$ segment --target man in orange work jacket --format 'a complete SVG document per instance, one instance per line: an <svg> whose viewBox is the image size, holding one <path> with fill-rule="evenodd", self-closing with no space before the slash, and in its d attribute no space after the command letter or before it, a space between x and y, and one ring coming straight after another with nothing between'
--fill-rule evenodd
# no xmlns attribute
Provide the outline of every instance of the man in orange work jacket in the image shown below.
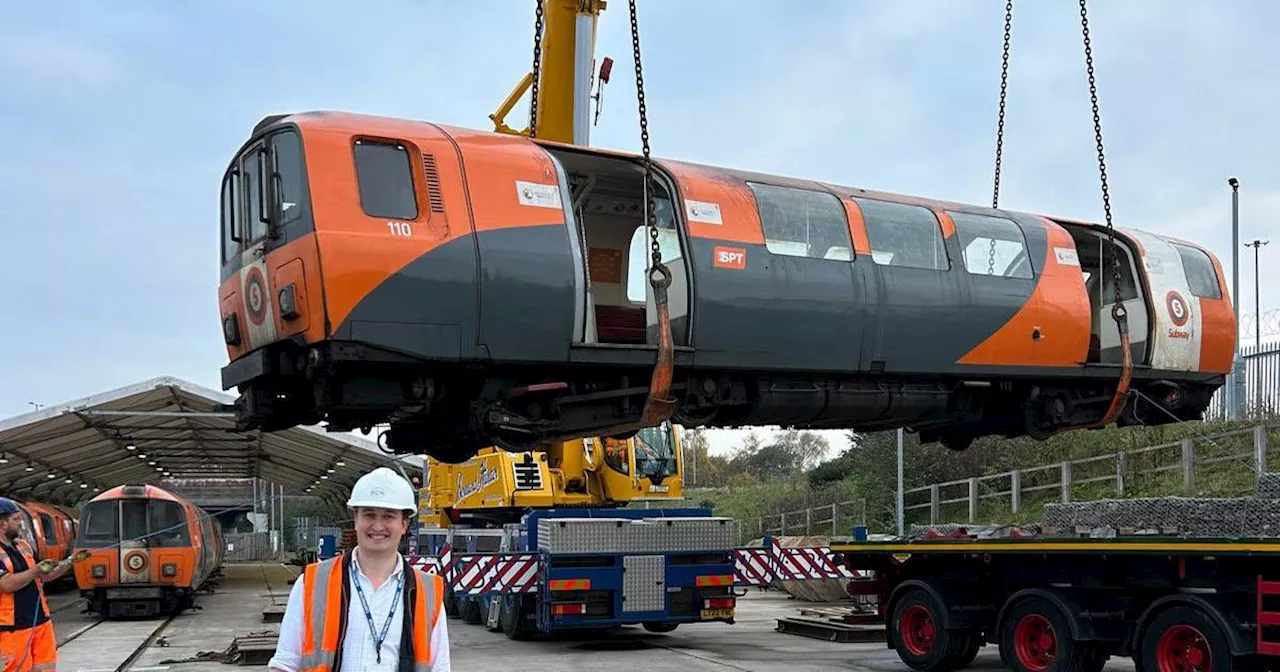
<svg viewBox="0 0 1280 672"><path fill-rule="evenodd" d="M411 484L393 471L382 466L360 478L353 487L347 508L353 510L357 544L353 552L308 565L292 588L281 626L276 652L267 667L276 672L334 672L338 670L377 672L451 672L447 624L443 611L443 583L440 576L415 570L397 550L418 505Z"/></svg>
<svg viewBox="0 0 1280 672"><path fill-rule="evenodd" d="M14 501L0 497L0 519L3 523L3 538L0 542L4 552L0 557L0 654L4 658L3 672L56 672L56 640L50 612L43 588L43 582L57 580L72 566L70 562L59 563L46 559L37 564L32 549L26 540L20 539L23 514Z"/></svg>

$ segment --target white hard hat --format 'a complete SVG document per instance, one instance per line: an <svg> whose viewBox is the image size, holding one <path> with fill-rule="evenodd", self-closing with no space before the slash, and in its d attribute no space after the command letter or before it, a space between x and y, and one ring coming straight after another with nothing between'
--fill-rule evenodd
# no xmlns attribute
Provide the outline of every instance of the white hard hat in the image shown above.
<svg viewBox="0 0 1280 672"><path fill-rule="evenodd" d="M373 507L403 510L413 512L417 510L417 503L412 486L406 479L389 468L379 467L361 477L354 485L347 503L348 508L365 507Z"/></svg>

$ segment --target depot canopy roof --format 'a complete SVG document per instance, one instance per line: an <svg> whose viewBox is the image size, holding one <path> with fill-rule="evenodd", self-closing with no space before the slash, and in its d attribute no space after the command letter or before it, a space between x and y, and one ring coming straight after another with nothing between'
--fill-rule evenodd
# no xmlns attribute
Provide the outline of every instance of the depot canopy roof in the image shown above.
<svg viewBox="0 0 1280 672"><path fill-rule="evenodd" d="M322 427L297 427L273 433L235 431L233 415L221 407L234 401L232 396L168 376L157 378L0 421L0 494L18 499L55 502L76 501L95 492L123 484L150 482L158 484L165 478L260 478L284 487L285 494L309 494L343 500L356 479L377 466L395 467L396 458L381 451L374 442L349 433L329 433ZM402 465L410 477L421 471L411 463Z"/></svg>

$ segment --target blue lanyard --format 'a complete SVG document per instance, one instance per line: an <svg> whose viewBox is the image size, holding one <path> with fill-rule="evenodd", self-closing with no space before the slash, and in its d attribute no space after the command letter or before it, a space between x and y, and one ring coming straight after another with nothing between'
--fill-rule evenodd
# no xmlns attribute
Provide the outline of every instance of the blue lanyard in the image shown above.
<svg viewBox="0 0 1280 672"><path fill-rule="evenodd" d="M353 562L351 566L352 581L354 584L365 614L376 649L376 663L381 664L380 651L389 631L390 626L398 605L404 578L403 573L398 577L396 590L389 613L379 634L375 634L376 628L372 614L365 596Z"/></svg>

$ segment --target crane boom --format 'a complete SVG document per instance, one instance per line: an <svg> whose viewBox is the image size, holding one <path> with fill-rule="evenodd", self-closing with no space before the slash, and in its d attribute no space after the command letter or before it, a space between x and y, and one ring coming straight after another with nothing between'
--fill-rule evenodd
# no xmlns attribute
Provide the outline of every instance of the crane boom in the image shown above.
<svg viewBox="0 0 1280 672"><path fill-rule="evenodd" d="M538 0L541 17L535 49L533 71L525 74L490 118L496 132L529 136L529 126L517 131L505 123L506 116L530 88L534 88L537 117L535 129L536 137L584 146L589 144L591 87L593 78L595 42L599 15L606 7L606 0Z"/></svg>

